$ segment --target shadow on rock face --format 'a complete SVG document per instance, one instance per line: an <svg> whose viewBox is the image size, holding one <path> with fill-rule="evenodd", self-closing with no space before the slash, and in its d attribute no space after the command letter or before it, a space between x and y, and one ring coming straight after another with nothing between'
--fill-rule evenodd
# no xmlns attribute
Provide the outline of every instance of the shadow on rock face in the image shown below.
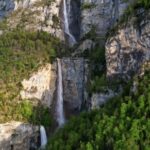
<svg viewBox="0 0 150 150"><path fill-rule="evenodd" d="M15 9L15 4L13 0L0 0L0 19L1 19L6 16L12 11Z"/></svg>

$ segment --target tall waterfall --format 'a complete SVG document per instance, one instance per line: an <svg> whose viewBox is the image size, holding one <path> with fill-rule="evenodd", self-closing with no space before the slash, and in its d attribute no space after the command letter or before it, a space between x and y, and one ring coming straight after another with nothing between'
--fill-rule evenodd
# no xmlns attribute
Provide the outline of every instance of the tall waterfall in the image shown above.
<svg viewBox="0 0 150 150"><path fill-rule="evenodd" d="M70 45L72 45L76 44L76 39L75 38L71 33L69 27L69 21L68 16L67 5L66 0L63 0L63 9L64 23L64 30L65 32L68 36L69 37L69 41ZM69 5L69 10L70 8L70 3Z"/></svg>
<svg viewBox="0 0 150 150"><path fill-rule="evenodd" d="M41 145L41 149L44 149L47 143L47 139L46 132L44 126L40 126L40 131Z"/></svg>
<svg viewBox="0 0 150 150"><path fill-rule="evenodd" d="M58 72L57 87L57 100L56 109L57 121L60 127L61 126L65 123L64 111L63 108L63 88L62 79L62 75L61 60L59 59L57 59L58 67Z"/></svg>

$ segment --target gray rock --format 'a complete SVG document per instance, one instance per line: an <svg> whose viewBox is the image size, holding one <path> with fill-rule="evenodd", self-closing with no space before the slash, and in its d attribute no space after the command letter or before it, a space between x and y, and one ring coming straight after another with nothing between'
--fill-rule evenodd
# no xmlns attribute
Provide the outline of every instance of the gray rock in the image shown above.
<svg viewBox="0 0 150 150"><path fill-rule="evenodd" d="M95 45L93 41L89 39L87 39L83 41L79 46L75 52L76 53L82 53L86 51L87 50L92 50L90 49L94 48Z"/></svg>
<svg viewBox="0 0 150 150"><path fill-rule="evenodd" d="M91 98L91 104L90 109L94 109L98 108L102 105L106 103L108 100L118 94L114 92L115 91L109 90L105 93L94 93Z"/></svg>
<svg viewBox="0 0 150 150"><path fill-rule="evenodd" d="M88 72L87 68L87 61L82 58L63 58L62 61L62 70L63 82L64 90L63 88L64 94L64 105L65 109L69 114L79 112L84 101L86 92L85 88L87 81L87 76Z"/></svg>
<svg viewBox="0 0 150 150"><path fill-rule="evenodd" d="M56 89L56 82L57 74L56 76L57 68L56 63L52 63L54 64L47 64L39 69L37 72L33 73L29 79L28 80L24 79L22 82L23 88L24 89L20 92L22 99L36 99L38 103L40 100L40 103L48 107L51 107L53 101L55 89Z"/></svg>
<svg viewBox="0 0 150 150"><path fill-rule="evenodd" d="M107 72L107 76L111 78L112 77L117 77L126 78L128 79L134 74L142 75L145 69L145 67L149 66L148 62L150 61L150 22L148 18L150 17L150 12L144 13L143 12L137 16L140 18L136 18L132 17L128 23L117 30L117 32L111 37L107 40L106 47L106 52ZM137 19L140 21L136 22L136 20ZM142 18L141 20L139 19Z"/></svg>
<svg viewBox="0 0 150 150"><path fill-rule="evenodd" d="M96 31L97 34L101 37L105 37L106 34L109 28L113 26L119 19L122 15L125 9L127 8L128 4L132 2L132 0L131 0L127 2L120 0L82 0L81 3L82 8L83 6L81 13L81 37L82 37L87 33L94 27ZM85 7L88 6L90 7Z"/></svg>
<svg viewBox="0 0 150 150"><path fill-rule="evenodd" d="M48 32L55 36L61 38L59 39L64 40L64 37L63 32L60 25L60 18L59 14L60 12L60 8L61 0L55 0L55 1L48 4L47 5L48 2L47 1L37 0L13 0L0 0L0 19L6 16L7 16L7 23L10 29L11 28L15 28L18 26L22 26L20 27L27 29L25 30L30 30L34 31L41 30Z"/></svg>
<svg viewBox="0 0 150 150"><path fill-rule="evenodd" d="M38 144L39 131L39 127L37 126L32 126L32 125L20 122L16 122L15 121L7 123L3 124L0 124L0 149L3 150L25 150L34 149L38 149L39 145Z"/></svg>

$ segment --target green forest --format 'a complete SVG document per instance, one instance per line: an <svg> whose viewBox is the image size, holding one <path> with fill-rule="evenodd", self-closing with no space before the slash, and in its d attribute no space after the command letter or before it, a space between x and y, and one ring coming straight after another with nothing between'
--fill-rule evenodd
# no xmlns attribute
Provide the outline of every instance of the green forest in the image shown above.
<svg viewBox="0 0 150 150"><path fill-rule="evenodd" d="M150 71L146 72L144 77L140 78L138 77L134 78L137 85L137 89L135 93L130 90L129 85L126 86L122 94L112 99L98 110L94 110L90 112L85 112L81 113L79 117L74 117L70 120L67 123L63 128L59 129L55 135L49 141L47 148L49 150L53 149L54 150L114 150L140 150L138 149L145 150L149 150L150 148L150 88Z"/></svg>

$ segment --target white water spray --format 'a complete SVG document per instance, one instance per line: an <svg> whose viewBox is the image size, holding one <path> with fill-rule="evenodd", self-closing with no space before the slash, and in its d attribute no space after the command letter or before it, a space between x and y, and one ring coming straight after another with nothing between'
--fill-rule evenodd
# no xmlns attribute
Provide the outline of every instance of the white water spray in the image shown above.
<svg viewBox="0 0 150 150"><path fill-rule="evenodd" d="M76 44L76 40L72 34L71 33L69 27L69 23L67 9L67 5L66 0L63 0L63 8L64 22L64 29L65 33L69 36L69 43L72 45ZM70 5L70 4L69 3L69 5ZM70 9L70 8L69 7L69 9Z"/></svg>
<svg viewBox="0 0 150 150"><path fill-rule="evenodd" d="M47 143L47 137L46 132L44 126L40 126L40 131L41 145L41 149L44 149Z"/></svg>
<svg viewBox="0 0 150 150"><path fill-rule="evenodd" d="M65 123L64 111L63 108L63 88L62 79L62 75L61 60L59 59L57 59L58 67L58 72L57 87L57 100L56 109L57 121L60 127L61 126Z"/></svg>

